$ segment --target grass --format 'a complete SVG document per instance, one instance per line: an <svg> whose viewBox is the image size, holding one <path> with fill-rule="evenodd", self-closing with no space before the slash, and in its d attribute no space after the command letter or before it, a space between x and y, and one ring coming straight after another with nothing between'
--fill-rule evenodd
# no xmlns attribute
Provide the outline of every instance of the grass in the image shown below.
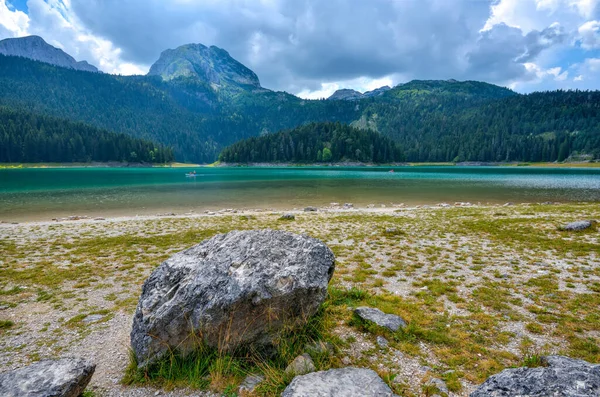
<svg viewBox="0 0 600 397"><path fill-rule="evenodd" d="M129 370L125 380L130 383L172 388L198 382L193 385L231 395L248 373L261 373L267 376L256 395L278 395L290 380L284 372L285 366L305 349L303 340L329 342L335 347L333 353L311 353L318 370L350 365L374 368L393 386L395 393L407 396L422 395L424 379L401 376L404 365L429 365L435 377L444 379L451 391L464 395L464 383L476 384L505 368L520 366L535 356L563 354L600 364L600 273L598 232L563 233L555 227L578 219L600 219L600 208L593 204L519 205L504 207L479 207L414 210L382 213L320 213L316 215L297 215L295 222L280 222L277 214L261 213L191 218L165 218L145 220L18 225L0 229L0 304L17 325L0 332L0 361L19 350L19 357L58 354L93 332L109 332L107 321L120 312L130 317L137 303L141 284L163 259L215 234L237 229L271 228L308 234L327 243L337 256L336 270L315 331L303 330L278 347L276 356L242 350L225 354L199 346L202 357L179 357L176 352L159 366L142 372ZM370 306L401 316L409 325L396 333L356 320L350 310L358 306ZM55 318L31 329L26 313L40 310ZM97 323L82 323L83 317L100 312L106 317ZM379 334L389 340L389 349L377 349L376 338ZM12 336L18 334L29 339L27 344L11 345ZM393 228L404 232L390 235L384 232Z"/></svg>
<svg viewBox="0 0 600 397"><path fill-rule="evenodd" d="M328 332L331 327L327 313L331 304L328 299L315 314L302 328L285 330L275 342L273 351L258 351L248 347L241 347L233 351L227 351L223 349L207 347L200 338L194 335L196 341L195 347L191 353L184 355L177 351L172 351L148 367L140 369L134 353L130 351L130 363L123 380L124 384L149 384L169 389L174 387L182 386L223 392L236 389L248 374L262 373L266 379L258 386L258 392L262 395L279 395L294 376L285 373L286 366L296 357L306 351L310 354L318 370L329 369L333 363L328 350L308 349L307 346L317 343L330 344L339 340Z"/></svg>
<svg viewBox="0 0 600 397"><path fill-rule="evenodd" d="M10 320L0 320L0 330L5 330L13 327L14 326L14 322Z"/></svg>

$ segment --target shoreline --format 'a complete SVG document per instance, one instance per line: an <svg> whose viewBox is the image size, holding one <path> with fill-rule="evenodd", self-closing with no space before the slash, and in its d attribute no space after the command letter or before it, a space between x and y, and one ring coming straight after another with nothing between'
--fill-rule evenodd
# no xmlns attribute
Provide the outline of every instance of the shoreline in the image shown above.
<svg viewBox="0 0 600 397"><path fill-rule="evenodd" d="M0 163L0 170L21 169L48 169L71 168L314 168L318 167L322 168L335 167L361 168L390 167L394 168L411 167L492 167L555 168L600 168L600 161L587 161L585 162L567 162L563 163L547 162L465 162L461 163L443 162L421 163L392 163L384 164L351 162L329 163L298 164L294 163L224 163L200 164L186 163L154 164L109 162L73 163Z"/></svg>
<svg viewBox="0 0 600 397"><path fill-rule="evenodd" d="M481 203L457 202L452 204L446 203L407 205L403 203L386 205L382 204L363 206L347 206L341 203L330 203L335 205L311 207L318 209L314 211L306 211L302 208L257 208L251 209L243 208L214 209L199 211L192 210L180 212L166 210L156 213L122 215L118 213L106 213L102 215L94 215L76 214L48 219L47 217L36 219L26 219L15 221L8 221L0 220L0 227L7 227L17 225L33 226L38 225L54 225L84 223L149 221L176 219L183 220L187 219L218 218L228 216L246 217L270 215L281 215L289 213L295 215L335 215L344 214L360 216L383 215L391 215L421 211L441 211L455 209L478 209L483 210L509 208L541 207L570 205L577 206L597 205L597 202L563 202Z"/></svg>

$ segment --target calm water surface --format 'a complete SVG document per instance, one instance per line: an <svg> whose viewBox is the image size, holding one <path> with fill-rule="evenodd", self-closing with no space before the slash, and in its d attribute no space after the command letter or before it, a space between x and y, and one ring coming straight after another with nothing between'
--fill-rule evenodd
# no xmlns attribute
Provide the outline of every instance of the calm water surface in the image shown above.
<svg viewBox="0 0 600 397"><path fill-rule="evenodd" d="M409 204L431 204L461 201L488 203L560 201L589 201L600 202L600 169L582 169L510 167L400 167L389 173L390 168L359 167L353 168L313 167L309 168L196 168L197 178L186 178L185 173L193 169L182 168L82 168L42 169L12 169L0 170L0 221L41 220L71 215L109 216L122 215L153 214L161 212L179 212L227 208L275 208L279 209L328 204L332 202L351 202L356 205L404 203Z"/></svg>

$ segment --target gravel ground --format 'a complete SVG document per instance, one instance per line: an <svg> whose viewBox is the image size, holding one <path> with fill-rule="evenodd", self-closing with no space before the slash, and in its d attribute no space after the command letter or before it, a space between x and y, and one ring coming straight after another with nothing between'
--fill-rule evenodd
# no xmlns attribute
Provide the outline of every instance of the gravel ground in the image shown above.
<svg viewBox="0 0 600 397"><path fill-rule="evenodd" d="M533 345L530 349L557 354L565 347L565 336L554 323L544 324L541 332L533 332L528 323L537 321L532 306L544 305L530 281L541 277L554 277L557 284L556 292L570 298L595 293L595 283L600 283L599 233L556 235L556 225L567 221L600 217L600 207L590 204L565 206L469 206L405 208L397 206L350 209L332 206L311 214L295 210L296 221L277 223L280 212L250 211L239 213L224 210L213 214L130 217L98 220L86 219L0 225L0 320L14 321L14 326L0 331L0 371L8 370L47 357L81 356L96 362L97 368L89 388L98 396L196 395L209 396L214 394L189 390L168 391L120 385L120 381L129 362L128 351L132 317L142 283L155 266L171 254L187 247L216 232L240 228L277 228L304 233L320 238L333 248L338 260L334 282L341 288L360 287L374 294L386 294L424 305L422 309L445 314L450 324L471 322L475 312L493 316L497 334L510 336L492 348L522 358L524 341ZM341 361L354 365L363 364L397 375L394 380L412 395L421 395L422 385L430 375L438 377L450 368L442 350L432 343L421 341L414 346L419 352L414 354L398 345L380 349L371 334L342 323L334 331L342 339L351 341L340 352ZM502 218L502 227L533 227L567 244L576 240L585 244L579 253L534 245L522 236L519 245L500 235L494 238L477 228L465 233L453 226L459 221L469 225ZM508 295L496 299L510 301L509 309L495 309L492 303L478 299L477 290L481 285L489 285ZM462 388L450 396L466 396L476 385L474 376L461 378ZM576 335L598 341L600 328L588 327ZM430 283L438 278L451 290L437 295ZM545 308L555 316L567 309L549 304ZM435 295L434 302L428 301L426 295ZM385 232L392 226L399 231ZM359 269L369 270L363 277ZM473 304L481 308L474 312Z"/></svg>

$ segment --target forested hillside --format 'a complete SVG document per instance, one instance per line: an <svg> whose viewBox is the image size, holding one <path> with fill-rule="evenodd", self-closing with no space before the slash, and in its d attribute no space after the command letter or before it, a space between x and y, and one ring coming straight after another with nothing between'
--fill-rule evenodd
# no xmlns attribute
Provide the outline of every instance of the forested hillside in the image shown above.
<svg viewBox="0 0 600 397"><path fill-rule="evenodd" d="M224 162L247 163L270 162L314 163L324 163L350 161L369 163L387 163L403 161L404 157L401 149L390 139L370 130L362 130L338 123L313 123L293 129L263 136L250 138L236 143L224 149L218 159Z"/></svg>
<svg viewBox="0 0 600 397"><path fill-rule="evenodd" d="M397 141L405 149L407 161L562 161L574 154L584 154L600 159L600 92L566 91L545 92L526 95L512 95L495 100L467 100L459 106L457 97L449 96L445 93L425 95L420 91L404 93L404 98L410 95L413 99L395 102L373 102L367 107L363 121L365 127L374 128Z"/></svg>
<svg viewBox="0 0 600 397"><path fill-rule="evenodd" d="M320 120L350 122L359 116L354 104L319 101L305 101L292 95L264 90L257 92L214 92L207 83L189 78L181 78L163 82L159 76L118 76L77 71L17 57L7 57L0 55L0 105L28 109L34 112L87 123L105 129L159 142L172 147L179 161L207 163L213 162L223 147L244 138Z"/></svg>
<svg viewBox="0 0 600 397"><path fill-rule="evenodd" d="M12 110L0 107L0 162L83 162L96 161L100 162L117 161L163 163L173 161L174 157L172 150L145 140L130 137L124 134L118 134L79 123L71 122L47 116L40 116L29 112Z"/></svg>
<svg viewBox="0 0 600 397"><path fill-rule="evenodd" d="M175 158L180 161L207 163L213 162L224 147L243 139L287 130L314 122L340 122L357 128L374 131L395 141L404 153L407 161L561 161L574 155L585 158L600 158L600 92L560 91L520 95L506 88L475 81L414 81L386 90L375 96L366 96L353 100L305 100L283 92L275 92L262 88L256 80L253 85L234 83L251 72L245 71L243 77L235 70L213 62L237 62L218 49L219 57L203 64L209 69L195 75L193 67L168 76L117 76L71 70L22 58L0 56L0 105L85 123L100 128L160 143L173 148ZM187 47L180 51L169 53L168 65L178 64L176 55L202 62L203 53ZM209 82L203 80L205 75L214 78Z"/></svg>

